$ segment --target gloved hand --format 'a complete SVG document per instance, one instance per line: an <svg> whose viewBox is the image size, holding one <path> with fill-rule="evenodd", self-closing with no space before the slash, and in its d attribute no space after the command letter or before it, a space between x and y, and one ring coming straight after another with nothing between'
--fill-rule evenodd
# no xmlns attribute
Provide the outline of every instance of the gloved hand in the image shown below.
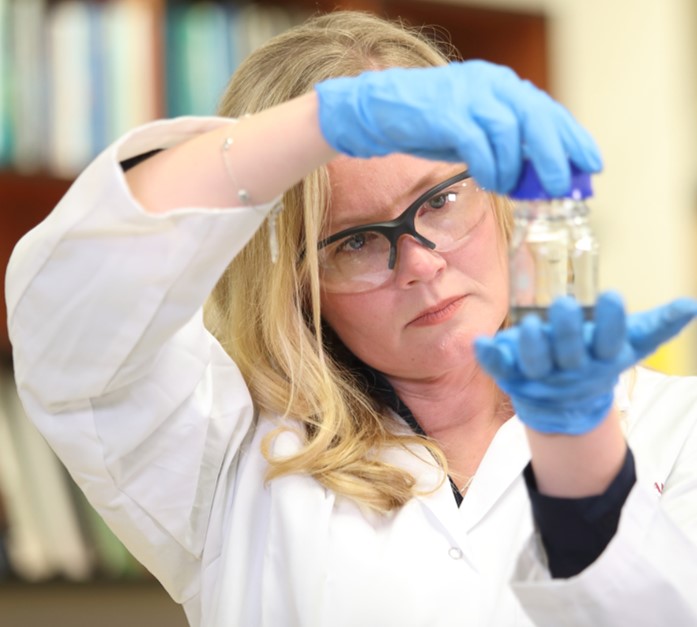
<svg viewBox="0 0 697 627"><path fill-rule="evenodd" d="M526 316L520 325L505 329L492 338L476 338L475 349L480 364L494 378L501 389L509 395L518 416L530 428L546 433L581 434L590 431L600 423L611 408L614 388L622 371L637 363L675 335L697 315L697 300L683 298L647 312L627 316L621 299L616 293L605 293L597 300L593 322L584 322L581 308L574 299L567 297L557 299L549 309L549 322L543 322L536 315Z"/></svg>
<svg viewBox="0 0 697 627"><path fill-rule="evenodd" d="M562 195L570 188L569 159L585 172L599 171L602 167L601 157L594 141L565 108L531 83L520 79L512 69L483 61L467 61L431 68L394 68L378 71L368 71L356 77L341 77L322 82L315 87L319 100L319 122L324 138L334 149L351 156L365 158L399 152L435 160L465 162L480 186L498 193L509 193L517 183L524 157L531 159L545 189L552 195Z"/></svg>

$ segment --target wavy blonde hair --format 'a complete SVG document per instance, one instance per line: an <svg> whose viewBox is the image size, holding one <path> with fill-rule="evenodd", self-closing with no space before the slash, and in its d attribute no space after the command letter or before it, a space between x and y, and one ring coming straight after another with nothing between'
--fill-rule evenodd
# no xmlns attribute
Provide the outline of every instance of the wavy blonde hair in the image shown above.
<svg viewBox="0 0 697 627"><path fill-rule="evenodd" d="M428 439L405 432L387 410L376 402L340 356L328 349L321 322L319 276L316 245L330 201L327 169L321 167L283 195L284 210L278 218L279 259L271 264L266 225L262 227L228 267L206 305L206 323L241 370L259 411L285 415L296 420L305 444L297 454L282 458L271 455L271 440L264 441L264 452L269 464L268 480L290 473L309 474L327 488L384 513L404 505L416 492L416 480L409 472L381 460L379 452L387 447L417 445L428 450L445 470L445 458L438 446ZM336 76L355 75L369 68L430 66L446 64L453 53L443 51L422 32L365 13L340 11L316 17L276 37L248 57L236 71L220 103L219 114L233 118L265 109L310 91L317 82Z"/></svg>

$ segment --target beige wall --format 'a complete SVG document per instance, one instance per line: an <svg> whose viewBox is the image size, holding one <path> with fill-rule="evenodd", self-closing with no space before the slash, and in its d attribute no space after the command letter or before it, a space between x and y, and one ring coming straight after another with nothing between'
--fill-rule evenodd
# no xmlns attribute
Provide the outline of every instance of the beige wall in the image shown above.
<svg viewBox="0 0 697 627"><path fill-rule="evenodd" d="M601 282L604 288L620 289L632 310L646 309L681 295L697 296L697 73L697 2L691 0L452 0L456 3L512 9L542 11L549 16L550 32L549 48L552 91L591 131L600 144L605 161L605 172L595 180L594 219L602 245ZM689 330L659 353L652 363L663 370L697 375L697 322Z"/></svg>
<svg viewBox="0 0 697 627"><path fill-rule="evenodd" d="M672 0L660 2L649 0L559 0L547 2L552 18L552 69L557 93L596 135L605 158L606 172L598 178L595 214L603 251L601 270L603 286L621 289L633 309L647 308L681 295L697 295L697 150L697 13L695 0ZM658 355L653 364L664 369L697 374L697 334L693 324L690 330Z"/></svg>

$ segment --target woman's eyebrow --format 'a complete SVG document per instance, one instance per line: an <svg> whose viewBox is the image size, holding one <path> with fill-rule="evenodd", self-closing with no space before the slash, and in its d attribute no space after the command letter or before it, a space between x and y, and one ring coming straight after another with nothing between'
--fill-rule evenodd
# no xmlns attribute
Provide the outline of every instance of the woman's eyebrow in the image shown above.
<svg viewBox="0 0 697 627"><path fill-rule="evenodd" d="M464 164L450 164L450 166L429 171L410 185L401 196L402 199L381 207L369 207L370 213L365 215L358 212L351 212L334 221L330 219L327 223L329 236L354 227L387 221L392 218L388 217L397 207L402 212L423 193L465 169Z"/></svg>
<svg viewBox="0 0 697 627"><path fill-rule="evenodd" d="M451 164L448 168L433 170L426 174L418 180L410 187L405 195L407 198L412 197L414 201L420 194L436 186L451 177L467 169L463 164ZM406 210L409 203L407 201L404 206Z"/></svg>

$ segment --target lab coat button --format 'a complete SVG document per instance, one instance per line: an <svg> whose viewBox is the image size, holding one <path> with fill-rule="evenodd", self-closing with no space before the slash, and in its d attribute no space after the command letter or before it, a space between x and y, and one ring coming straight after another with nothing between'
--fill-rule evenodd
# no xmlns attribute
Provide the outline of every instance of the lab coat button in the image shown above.
<svg viewBox="0 0 697 627"><path fill-rule="evenodd" d="M461 549L457 547L451 547L448 552L449 556L453 559L455 560L462 559L463 557L463 553Z"/></svg>

